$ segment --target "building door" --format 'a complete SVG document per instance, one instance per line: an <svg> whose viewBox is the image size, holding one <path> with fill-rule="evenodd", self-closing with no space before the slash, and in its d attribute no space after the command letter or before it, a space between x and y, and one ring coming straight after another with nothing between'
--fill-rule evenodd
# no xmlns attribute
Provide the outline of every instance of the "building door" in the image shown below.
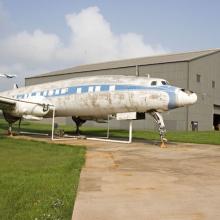
<svg viewBox="0 0 220 220"><path fill-rule="evenodd" d="M220 130L220 106L218 105L214 105L214 109L213 120L213 125L215 130Z"/></svg>
<svg viewBox="0 0 220 220"><path fill-rule="evenodd" d="M213 125L215 130L220 130L220 115L216 114L214 114L213 117Z"/></svg>

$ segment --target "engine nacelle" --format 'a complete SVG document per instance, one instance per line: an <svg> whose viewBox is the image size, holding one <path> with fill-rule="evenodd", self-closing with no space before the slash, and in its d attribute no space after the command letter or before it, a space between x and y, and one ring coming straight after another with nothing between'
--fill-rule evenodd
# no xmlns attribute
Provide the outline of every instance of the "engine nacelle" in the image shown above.
<svg viewBox="0 0 220 220"><path fill-rule="evenodd" d="M23 114L22 119L34 121L39 121L43 119L43 117L38 117L31 115L24 115Z"/></svg>
<svg viewBox="0 0 220 220"><path fill-rule="evenodd" d="M25 115L31 115L37 117L42 117L46 115L49 111L49 105L47 104L40 104L24 102L17 102L14 110L10 112L10 114L17 117L21 117Z"/></svg>

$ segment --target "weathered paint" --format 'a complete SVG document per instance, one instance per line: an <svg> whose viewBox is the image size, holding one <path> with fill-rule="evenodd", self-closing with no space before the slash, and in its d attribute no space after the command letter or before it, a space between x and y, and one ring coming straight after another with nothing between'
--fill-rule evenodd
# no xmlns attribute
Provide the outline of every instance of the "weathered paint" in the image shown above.
<svg viewBox="0 0 220 220"><path fill-rule="evenodd" d="M73 79L60 81L51 83L43 84L13 90L6 92L0 94L1 96L10 97L17 100L18 102L29 101L41 104L42 109L42 104L47 104L55 106L56 110L56 116L76 116L92 118L99 118L111 114L122 112L145 112L154 110L160 112L179 107L177 100L179 88L172 86L160 84L164 80L145 77L121 76L95 76L91 77L75 78ZM25 107L24 103L23 110L16 108L12 114L18 116L25 113L24 109L27 108L31 114L35 115L34 109L38 109L38 113L40 110L35 106L31 106ZM157 86L152 86L151 81L158 81ZM42 115L37 115L48 117L48 114Z"/></svg>

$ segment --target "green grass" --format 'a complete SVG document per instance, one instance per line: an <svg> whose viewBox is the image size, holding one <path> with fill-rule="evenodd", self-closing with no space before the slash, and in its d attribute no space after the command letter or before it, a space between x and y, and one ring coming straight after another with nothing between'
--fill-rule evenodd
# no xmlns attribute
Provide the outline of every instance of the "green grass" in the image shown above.
<svg viewBox="0 0 220 220"><path fill-rule="evenodd" d="M186 132L180 131L182 132L174 132L168 131L166 135L166 139L167 138L169 142L177 142L190 143L207 144L211 144L220 145L220 132L218 131L212 131ZM159 133L154 131L133 131L133 136L134 140L159 141L160 141ZM87 128L83 128L82 130L84 134L91 135L105 136L106 135L106 131L102 129ZM111 130L110 133L111 137L116 138L120 137L127 138L128 138L128 131L120 130Z"/></svg>
<svg viewBox="0 0 220 220"><path fill-rule="evenodd" d="M34 122L26 121L22 121L21 125L22 131L41 133L46 133L50 134L51 130L51 124L38 123ZM7 122L3 119L0 119L0 134L8 133L7 132L8 126ZM58 128L63 129L64 129L68 131L72 131L70 130L73 129L73 127L69 126L61 126ZM14 125L13 123L13 131L18 131L18 123L17 121Z"/></svg>
<svg viewBox="0 0 220 220"><path fill-rule="evenodd" d="M220 131L202 131L196 132L188 131L190 132L181 131L175 132L171 131L167 131L166 137L169 141L174 142L196 143L201 144L211 144L220 145ZM51 125L47 124L41 124L29 122L26 122L28 121L22 123L22 131L43 132L50 133L51 129ZM160 141L160 139L159 135L157 131L133 131L133 136L134 140ZM85 126L82 126L81 131L82 131L84 135L93 136L103 137L106 136L106 129L98 128L89 128ZM128 131L122 130L118 130L112 129L114 130L110 130L110 134L111 138L128 138ZM69 133L73 133L74 127L70 125L61 126L61 128L65 130L65 132ZM7 129L7 124L2 120L0 120L0 133L4 132L2 131L6 129Z"/></svg>
<svg viewBox="0 0 220 220"><path fill-rule="evenodd" d="M4 120L0 120L0 219L9 220L27 220L32 219L39 220L62 219L71 219L72 212L78 184L81 167L84 163L85 148L77 146L58 145L39 142L14 139L2 136L7 128L7 124ZM220 132L216 131L208 131L204 132L167 132L168 141L206 144L220 144ZM45 132L50 133L51 125L47 124L41 124L29 122L22 122L22 130L36 132ZM133 136L136 140L159 141L159 137L158 132L152 131L134 131ZM83 134L93 136L106 136L106 129L82 127ZM110 134L112 138L128 138L128 131L120 130L111 130ZM61 126L67 132L73 132L73 126Z"/></svg>
<svg viewBox="0 0 220 220"><path fill-rule="evenodd" d="M85 147L51 144L34 141L21 140L3 137L0 136L0 219L9 220L30 220L71 219L72 212L78 184L81 168L84 163Z"/></svg>

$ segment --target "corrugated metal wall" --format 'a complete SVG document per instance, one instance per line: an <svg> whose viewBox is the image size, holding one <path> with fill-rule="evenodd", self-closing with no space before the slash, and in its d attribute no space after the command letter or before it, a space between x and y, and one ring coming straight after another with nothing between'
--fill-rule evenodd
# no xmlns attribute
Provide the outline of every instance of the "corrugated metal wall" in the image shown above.
<svg viewBox="0 0 220 220"><path fill-rule="evenodd" d="M198 102L196 105L185 108L176 109L163 114L167 129L170 130L182 130L191 129L191 121L199 121L199 130L211 130L213 127L213 121L214 105L220 105L220 52L210 55L188 62L179 62L148 65L142 65L137 68L140 76L150 74L151 77L155 77L164 78L174 85L192 90L198 93ZM63 75L34 78L26 79L26 85L31 85L45 82L49 82L77 77L97 75L136 75L136 66L131 67L120 68L77 73ZM134 124L134 129L155 129L155 125L151 117L148 115L145 121L136 121ZM114 128L127 128L126 122L115 122L110 124ZM97 124L91 121L88 126L99 126L104 127L107 125ZM201 81L199 84L196 80L197 74L201 75ZM212 88L212 81L215 81L215 88ZM72 123L69 118L67 123Z"/></svg>
<svg viewBox="0 0 220 220"><path fill-rule="evenodd" d="M194 120L199 122L199 130L213 130L213 123L214 105L220 105L220 53L216 53L190 62L189 65L190 78L189 83L190 89L194 90L198 95L198 100L197 104L189 108L189 123ZM197 75L201 76L200 82L197 82ZM212 81L215 81L215 88L212 88Z"/></svg>

